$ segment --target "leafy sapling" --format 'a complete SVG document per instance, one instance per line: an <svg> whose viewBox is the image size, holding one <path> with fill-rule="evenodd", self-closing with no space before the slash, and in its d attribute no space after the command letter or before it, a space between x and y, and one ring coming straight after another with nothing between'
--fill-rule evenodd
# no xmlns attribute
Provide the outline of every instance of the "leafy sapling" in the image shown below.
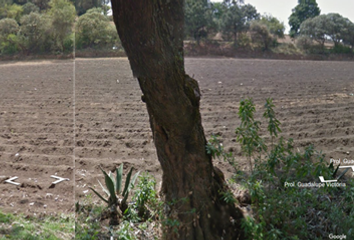
<svg viewBox="0 0 354 240"><path fill-rule="evenodd" d="M267 128L271 136L271 139L272 149L274 149L274 137L277 137L281 130L279 126L280 125L280 121L275 117L274 105L271 98L267 98L264 107L265 107L265 111L263 115L267 120L268 118L268 126Z"/></svg>
<svg viewBox="0 0 354 240"><path fill-rule="evenodd" d="M246 100L241 100L238 114L241 121L240 127L237 128L235 132L237 136L236 140L241 144L241 149L243 153L245 153L250 165L251 172L253 172L252 162L251 157L255 151L261 152L266 150L266 146L261 138L258 133L260 129L260 121L255 121L253 116L255 111L255 106L252 99L244 99Z"/></svg>

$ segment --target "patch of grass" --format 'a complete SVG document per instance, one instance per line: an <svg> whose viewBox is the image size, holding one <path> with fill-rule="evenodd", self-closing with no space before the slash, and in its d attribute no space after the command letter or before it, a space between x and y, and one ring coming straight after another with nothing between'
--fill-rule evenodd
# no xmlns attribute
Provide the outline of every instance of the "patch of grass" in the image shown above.
<svg viewBox="0 0 354 240"><path fill-rule="evenodd" d="M70 239L74 239L74 215L45 216L41 217L33 217L21 215L6 214L0 211L0 240L10 239L17 240L55 240Z"/></svg>

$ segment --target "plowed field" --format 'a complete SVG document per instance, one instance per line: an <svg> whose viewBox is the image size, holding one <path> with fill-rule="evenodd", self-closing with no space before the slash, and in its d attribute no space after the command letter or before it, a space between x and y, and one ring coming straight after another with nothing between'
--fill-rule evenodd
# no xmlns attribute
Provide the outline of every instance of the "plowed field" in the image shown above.
<svg viewBox="0 0 354 240"><path fill-rule="evenodd" d="M133 78L127 59L123 58L114 59L76 59L75 64L75 78L73 78L73 63L69 61L52 62L8 63L0 65L0 177L0 208L9 211L34 212L73 211L74 201L88 194L88 186L98 185L97 180L104 181L98 166L111 171L124 162L125 171L133 167L138 170L151 172L160 181L161 172L154 148L145 107L137 81ZM331 158L354 159L354 71L353 62L287 61L245 59L205 59L190 58L186 60L186 72L199 81L202 93L201 108L204 128L208 139L213 134L221 135L225 149L234 152L241 168L248 170L248 165L239 148L234 131L240 122L237 117L239 102L242 98L252 97L256 105L257 112L255 117L261 120L265 98L272 97L278 118L281 122L282 136L294 139L296 148L300 150L311 143L326 154L327 162ZM49 176L54 175L71 179L60 183L53 188L49 188L55 179ZM224 162L214 161L229 176L232 169ZM19 187L3 181L10 176L18 176ZM262 124L263 132L265 136L266 125Z"/></svg>

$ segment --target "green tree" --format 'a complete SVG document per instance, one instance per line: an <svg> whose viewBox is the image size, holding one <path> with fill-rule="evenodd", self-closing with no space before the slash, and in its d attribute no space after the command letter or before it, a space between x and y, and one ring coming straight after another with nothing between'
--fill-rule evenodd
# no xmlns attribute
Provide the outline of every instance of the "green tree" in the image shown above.
<svg viewBox="0 0 354 240"><path fill-rule="evenodd" d="M39 10L45 10L49 8L49 1L51 0L32 0L32 4L33 3L41 9Z"/></svg>
<svg viewBox="0 0 354 240"><path fill-rule="evenodd" d="M51 26L50 19L45 15L40 14L32 12L32 13L23 16L20 21L21 26L20 27L20 33L19 31L21 45L23 50L29 52L37 52L44 51L48 50L49 52L51 46L50 39Z"/></svg>
<svg viewBox="0 0 354 240"><path fill-rule="evenodd" d="M76 29L77 47L80 48L92 47L101 46L105 46L108 44L112 44L118 41L118 37L117 33L114 29L114 26L110 24L107 16L103 15L102 10L98 8L94 8L89 10L79 18L76 25Z"/></svg>
<svg viewBox="0 0 354 240"><path fill-rule="evenodd" d="M211 6L213 19L217 20L221 20L222 17L226 10L226 5L221 2L215 2L214 4L213 2Z"/></svg>
<svg viewBox="0 0 354 240"><path fill-rule="evenodd" d="M350 21L348 21L345 27L345 35L343 37L343 43L347 44L351 46L352 50L354 50L354 23L353 23Z"/></svg>
<svg viewBox="0 0 354 240"><path fill-rule="evenodd" d="M66 50L64 46L64 40L67 36L71 34L73 25L75 20L76 13L75 8L73 4L67 0L51 0L49 3L50 9L48 13L51 18L52 30L56 44L58 44L60 51L64 52Z"/></svg>
<svg viewBox="0 0 354 240"><path fill-rule="evenodd" d="M224 13L222 17L221 28L223 35L228 39L233 38L234 44L236 47L237 43L237 33L240 32L243 26L241 9L237 3L237 2L233 1L230 3L224 2L224 3L227 7L227 9L225 13Z"/></svg>
<svg viewBox="0 0 354 240"><path fill-rule="evenodd" d="M0 53L2 54L13 53L17 51L18 40L17 35L17 34L19 30L19 26L15 19L9 18L5 18L0 20Z"/></svg>
<svg viewBox="0 0 354 240"><path fill-rule="evenodd" d="M342 49L341 45L344 43L350 44L352 47L353 43L353 35L354 25L349 19L345 18L339 14L335 13L331 13L329 14L324 14L307 20L301 24L300 29L300 34L317 42L318 42L322 50L324 50L324 44L326 40L332 40L335 45L335 49Z"/></svg>
<svg viewBox="0 0 354 240"><path fill-rule="evenodd" d="M348 29L347 27L350 21L349 19L345 18L339 14L337 13L330 13L326 15L327 21L325 28L326 32L326 34L334 43L337 47L339 45L348 33Z"/></svg>
<svg viewBox="0 0 354 240"><path fill-rule="evenodd" d="M222 172L213 167L211 156L206 150L207 143L202 125L199 107L200 97L200 92L197 81L186 75L184 64L183 42L184 30L184 0L158 1L135 0L132 8L132 3L125 0L113 0L112 5L114 20L123 46L128 57L133 74L137 79L143 94L142 99L146 104L158 158L163 171L162 193L165 199L165 219L164 238L169 240L180 239L188 240L245 239L242 233L241 225L242 213L233 202L226 202L222 194L228 191Z"/></svg>
<svg viewBox="0 0 354 240"><path fill-rule="evenodd" d="M211 6L208 1L204 0L185 0L185 31L186 35L192 37L196 40L199 46L200 39L207 37L208 31L212 26L213 23L212 18L212 10Z"/></svg>
<svg viewBox="0 0 354 240"><path fill-rule="evenodd" d="M264 49L262 50L268 50L270 47L272 42L275 41L275 40L271 34L267 25L266 25L259 21L254 21L251 23L250 30L253 42L256 43Z"/></svg>
<svg viewBox="0 0 354 240"><path fill-rule="evenodd" d="M235 46L237 46L237 37L239 32L249 29L249 25L252 20L259 19L259 14L255 8L255 7L249 4L245 5L241 5L242 2L231 1L224 1L225 6L227 6L227 10L222 17L221 29L224 35L228 38L232 36Z"/></svg>
<svg viewBox="0 0 354 240"><path fill-rule="evenodd" d="M306 36L315 41L318 42L323 52L324 48L324 44L326 40L326 26L328 23L328 19L325 15L321 15L307 20L306 20L301 24L300 29L300 34Z"/></svg>
<svg viewBox="0 0 354 240"><path fill-rule="evenodd" d="M244 4L246 5L241 5L242 20L244 24L245 25L247 29L249 26L251 21L258 20L260 18L260 14L259 14L254 6L250 4Z"/></svg>
<svg viewBox="0 0 354 240"><path fill-rule="evenodd" d="M320 15L320 9L317 4L316 0L298 0L298 4L293 10L292 8L292 13L289 18L289 24L291 28L290 31L290 36L292 37L296 37L294 36L298 35L301 23L305 21L307 19L315 17L319 15Z"/></svg>
<svg viewBox="0 0 354 240"><path fill-rule="evenodd" d="M15 20L11 18L5 18L0 20L0 33L1 37L5 37L10 34L17 34L18 30L19 30L19 26L16 20Z"/></svg>
<svg viewBox="0 0 354 240"><path fill-rule="evenodd" d="M13 1L11 0L0 0L0 19L7 18L7 11L8 7L12 5L13 3Z"/></svg>
<svg viewBox="0 0 354 240"><path fill-rule="evenodd" d="M22 15L23 10L22 6L15 4L8 4L12 2L13 1L2 1L4 5L0 5L0 19L5 18L14 18L18 23Z"/></svg>
<svg viewBox="0 0 354 240"><path fill-rule="evenodd" d="M75 0L75 6L78 16L80 16L84 14L90 9L95 8L99 8L103 11L106 16L109 9L108 5L110 1L108 0Z"/></svg>
<svg viewBox="0 0 354 240"><path fill-rule="evenodd" d="M32 13L30 12L35 12L39 13L40 10L39 7L38 7L34 4L30 2L27 3L22 6L23 8L23 13L21 14L26 15Z"/></svg>
<svg viewBox="0 0 354 240"><path fill-rule="evenodd" d="M263 15L260 20L261 23L267 26L271 34L272 34L280 38L282 38L284 37L285 25L276 18L270 15Z"/></svg>

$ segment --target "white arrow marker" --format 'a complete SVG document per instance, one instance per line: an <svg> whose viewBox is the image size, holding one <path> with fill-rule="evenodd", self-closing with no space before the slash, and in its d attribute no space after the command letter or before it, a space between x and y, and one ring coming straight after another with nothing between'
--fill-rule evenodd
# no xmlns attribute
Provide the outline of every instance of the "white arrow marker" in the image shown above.
<svg viewBox="0 0 354 240"><path fill-rule="evenodd" d="M352 166L339 166L339 168L352 168L353 172L354 170L354 165Z"/></svg>
<svg viewBox="0 0 354 240"><path fill-rule="evenodd" d="M64 181L68 181L71 179L59 177L54 175L51 175L52 179L53 178L59 179L57 181L53 182L52 183L52 184L56 184L61 182Z"/></svg>
<svg viewBox="0 0 354 240"><path fill-rule="evenodd" d="M337 182L337 180L324 180L324 177L323 176L319 176L321 182Z"/></svg>
<svg viewBox="0 0 354 240"><path fill-rule="evenodd" d="M5 180L5 182L16 185L20 185L20 183L14 182L12 181L14 180L18 178L19 177L12 177L12 178Z"/></svg>

